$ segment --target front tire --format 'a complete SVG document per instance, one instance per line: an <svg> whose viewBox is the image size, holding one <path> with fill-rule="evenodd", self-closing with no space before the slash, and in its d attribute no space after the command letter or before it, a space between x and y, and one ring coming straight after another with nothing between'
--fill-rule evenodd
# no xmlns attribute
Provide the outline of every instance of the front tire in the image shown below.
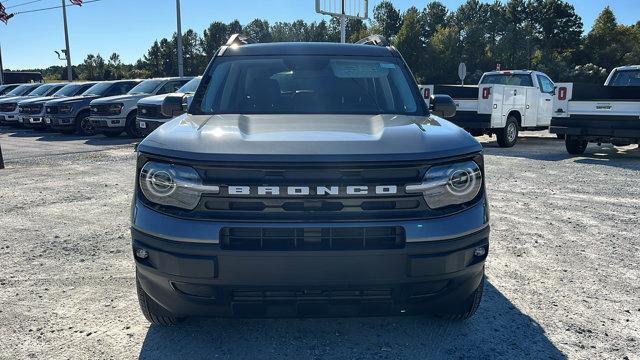
<svg viewBox="0 0 640 360"><path fill-rule="evenodd" d="M586 140L580 139L576 136L567 135L565 141L566 148L569 154L576 155L580 155L584 153L588 145L588 143Z"/></svg>
<svg viewBox="0 0 640 360"><path fill-rule="evenodd" d="M455 312L440 314L440 317L445 319L452 320L464 320L468 319L474 315L477 311L479 307L483 294L485 280L486 276L483 269L482 277L480 283L473 293L466 299L462 305L461 310Z"/></svg>
<svg viewBox="0 0 640 360"><path fill-rule="evenodd" d="M92 136L96 134L95 128L91 122L89 116L91 114L87 111L79 113L75 120L76 131L79 135L86 136Z"/></svg>
<svg viewBox="0 0 640 360"><path fill-rule="evenodd" d="M155 325L166 326L173 326L180 322L182 319L174 316L165 309L163 308L152 299L149 296L144 290L141 285L136 273L136 286L139 303L142 313L149 322Z"/></svg>
<svg viewBox="0 0 640 360"><path fill-rule="evenodd" d="M136 111L132 111L127 117L125 126L125 130L128 136L132 137L133 138L137 138L141 137L141 132L137 129L136 124L136 119L137 113Z"/></svg>
<svg viewBox="0 0 640 360"><path fill-rule="evenodd" d="M500 129L496 132L497 140L499 146L504 148L513 147L517 142L519 132L517 120L512 114L508 118L504 128Z"/></svg>

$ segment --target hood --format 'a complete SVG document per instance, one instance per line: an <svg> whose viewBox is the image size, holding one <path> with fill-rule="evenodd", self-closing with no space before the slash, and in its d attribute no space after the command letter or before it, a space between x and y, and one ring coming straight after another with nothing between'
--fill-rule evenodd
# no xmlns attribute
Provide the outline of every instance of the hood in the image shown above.
<svg viewBox="0 0 640 360"><path fill-rule="evenodd" d="M46 97L42 97L32 98L25 100L20 101L19 104L20 105L25 105L29 104L42 103L55 99L59 98L57 97L52 96L48 96Z"/></svg>
<svg viewBox="0 0 640 360"><path fill-rule="evenodd" d="M150 105L162 105L163 102L166 97L173 94L161 94L163 95L158 95L146 97L138 101L139 104Z"/></svg>
<svg viewBox="0 0 640 360"><path fill-rule="evenodd" d="M420 160L450 157L482 151L482 147L469 133L447 121L434 116L429 117L386 115L193 115L184 114L160 127L139 144L139 151L172 157L206 161L254 161L258 160L289 161L377 161Z"/></svg>
<svg viewBox="0 0 640 360"><path fill-rule="evenodd" d="M131 95L123 94L125 95L120 95L108 97L100 98L92 101L92 105L108 104L117 103L125 103L132 102L137 103L137 101L150 95Z"/></svg>
<svg viewBox="0 0 640 360"><path fill-rule="evenodd" d="M17 102L15 103L25 100L32 99L32 97L28 96L12 96L14 97L10 97L0 98L0 103L8 103Z"/></svg>
<svg viewBox="0 0 640 360"><path fill-rule="evenodd" d="M69 97L52 100L47 102L47 105L56 105L71 104L75 103L86 102L87 104L94 99L99 98L99 96L76 96L74 97Z"/></svg>

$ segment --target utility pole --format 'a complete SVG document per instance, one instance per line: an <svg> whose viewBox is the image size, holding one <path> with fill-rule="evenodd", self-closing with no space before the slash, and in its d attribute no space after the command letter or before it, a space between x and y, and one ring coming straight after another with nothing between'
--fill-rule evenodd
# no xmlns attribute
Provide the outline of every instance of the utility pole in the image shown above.
<svg viewBox="0 0 640 360"><path fill-rule="evenodd" d="M177 45L178 63L178 67L179 77L183 77L184 75L183 51L183 46L181 24L181 11L180 0L176 0L177 25Z"/></svg>
<svg viewBox="0 0 640 360"><path fill-rule="evenodd" d="M64 23L65 41L66 49L67 71L68 82L74 81L73 80L71 60L69 41L67 21L66 5L65 0L61 0L62 1L63 17Z"/></svg>
<svg viewBox="0 0 640 360"><path fill-rule="evenodd" d="M340 23L341 39L341 43L346 43L346 23L347 19L345 6L346 0L342 0L341 9Z"/></svg>
<svg viewBox="0 0 640 360"><path fill-rule="evenodd" d="M0 47L0 85L4 85L3 72L2 55L1 44ZM0 154L0 160L1 158L1 152Z"/></svg>

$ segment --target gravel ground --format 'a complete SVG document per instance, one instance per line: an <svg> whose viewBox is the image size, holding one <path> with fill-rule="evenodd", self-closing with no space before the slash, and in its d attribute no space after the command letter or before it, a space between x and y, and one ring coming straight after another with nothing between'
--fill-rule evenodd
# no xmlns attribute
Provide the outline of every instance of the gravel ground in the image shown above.
<svg viewBox="0 0 640 360"><path fill-rule="evenodd" d="M134 268L129 246L128 215L134 175L134 155L130 139L62 138L56 135L9 130L0 128L0 140L7 168L0 173L0 358L168 358L213 358L372 359L427 358L640 359L640 171L640 150L589 147L587 156L569 158L562 142L541 134L527 134L514 149L499 149L492 139L481 138L486 148L487 180L492 212L492 248L487 265L488 282L478 315L463 323L420 317L264 320L190 319L174 329L150 326L139 312L134 285Z"/></svg>

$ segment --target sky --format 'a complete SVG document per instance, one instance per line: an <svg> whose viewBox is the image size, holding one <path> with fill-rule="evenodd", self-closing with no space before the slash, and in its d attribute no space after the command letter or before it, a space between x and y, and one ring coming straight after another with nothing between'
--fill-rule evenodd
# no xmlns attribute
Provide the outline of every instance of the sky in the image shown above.
<svg viewBox="0 0 640 360"><path fill-rule="evenodd" d="M176 30L176 8L174 0L102 0L81 6L67 6L72 60L73 64L81 63L88 53L101 54L106 58L113 52L120 53L123 63L132 63L143 56L155 40L171 36ZM64 47L64 34L61 8L46 11L18 14L6 26L0 22L0 45L2 49L2 58L5 69L41 68L53 65L64 65L53 52ZM237 18L244 25L256 18L266 19L271 22L303 19L307 21L318 21L329 17L316 14L314 0L181 0L183 32L190 27L201 34L212 21L229 22ZM620 24L633 24L640 20L639 0L572 0L578 14L582 17L587 32L594 20L606 5L611 6ZM10 13L60 5L62 0L0 0ZM413 5L422 10L430 0L391 0L401 12ZM450 9L455 9L466 0L440 0ZM370 0L370 11L382 0ZM31 3L23 6L15 5Z"/></svg>

